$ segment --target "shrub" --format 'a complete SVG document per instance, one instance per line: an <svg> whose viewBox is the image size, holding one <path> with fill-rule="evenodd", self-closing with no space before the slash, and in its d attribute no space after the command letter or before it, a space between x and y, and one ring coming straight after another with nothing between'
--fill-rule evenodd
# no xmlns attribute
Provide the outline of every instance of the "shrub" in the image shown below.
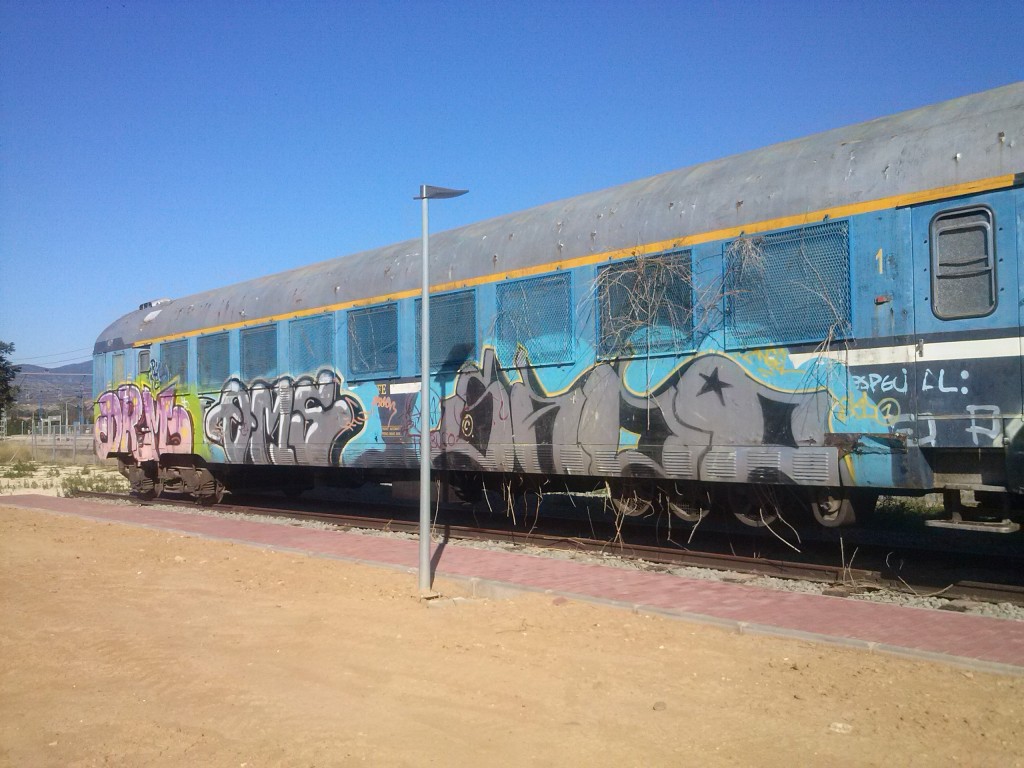
<svg viewBox="0 0 1024 768"><path fill-rule="evenodd" d="M114 493L122 493L127 491L127 481L120 474L110 473L90 473L87 466L77 473L66 476L60 482L60 496L69 497L81 492Z"/></svg>
<svg viewBox="0 0 1024 768"><path fill-rule="evenodd" d="M2 476L7 479L15 479L29 477L35 473L37 466L35 463L30 461L16 460L7 469Z"/></svg>

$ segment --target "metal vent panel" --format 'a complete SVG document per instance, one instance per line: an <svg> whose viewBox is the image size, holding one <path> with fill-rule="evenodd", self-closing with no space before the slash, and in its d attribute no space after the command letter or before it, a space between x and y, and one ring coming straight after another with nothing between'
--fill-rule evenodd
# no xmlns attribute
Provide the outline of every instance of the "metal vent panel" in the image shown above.
<svg viewBox="0 0 1024 768"><path fill-rule="evenodd" d="M397 304L388 304L364 309L350 310L347 317L348 331L348 359L350 372L357 375L384 373L394 373L398 366L398 322Z"/></svg>
<svg viewBox="0 0 1024 768"><path fill-rule="evenodd" d="M366 466L372 468L386 467L388 463L386 455L381 451L372 450L366 452L362 455L362 459L361 463Z"/></svg>
<svg viewBox="0 0 1024 768"><path fill-rule="evenodd" d="M848 222L840 221L807 226L784 232L740 239L732 242L726 252L726 277L727 327L742 344L793 343L845 337L850 334L850 279Z"/></svg>
<svg viewBox="0 0 1024 768"><path fill-rule="evenodd" d="M503 366L514 367L517 347L522 345L527 351L530 363L534 365L565 363L572 362L573 350L571 292L570 273L562 273L500 283L496 286L497 308L497 352Z"/></svg>
<svg viewBox="0 0 1024 768"><path fill-rule="evenodd" d="M558 460L564 473L574 475L581 475L586 473L586 461L582 450L575 446L564 446L555 448L558 450Z"/></svg>
<svg viewBox="0 0 1024 768"><path fill-rule="evenodd" d="M430 366L432 370L447 369L457 369L465 362L476 357L477 336L476 315L476 294L473 290L430 296ZM422 339L422 299L415 300L416 329L416 366L420 366Z"/></svg>
<svg viewBox="0 0 1024 768"><path fill-rule="evenodd" d="M326 314L306 318L290 320L289 325L289 363L290 373L295 377L305 374L313 374L325 367L333 368L334 328L334 319L332 315Z"/></svg>
<svg viewBox="0 0 1024 768"><path fill-rule="evenodd" d="M619 474L619 465L617 455L617 449L613 448L595 448L594 453L594 459L597 472L604 474Z"/></svg>
<svg viewBox="0 0 1024 768"><path fill-rule="evenodd" d="M794 480L800 484L825 486L835 484L837 479L830 470L834 463L836 457L830 452L815 451L798 449L795 453L792 460L792 475Z"/></svg>
<svg viewBox="0 0 1024 768"><path fill-rule="evenodd" d="M694 471L693 452L691 448L687 447L678 447L666 445L663 452L663 465L668 474L674 477L687 478L694 478Z"/></svg>
<svg viewBox="0 0 1024 768"><path fill-rule="evenodd" d="M255 379L269 379L277 376L277 328L276 324L272 324L251 328L243 329L240 334L241 350L241 377L248 382Z"/></svg>
<svg viewBox="0 0 1024 768"><path fill-rule="evenodd" d="M229 342L229 336L228 332L224 332L200 337L197 341L198 381L200 389L204 391L219 390L230 375Z"/></svg>
<svg viewBox="0 0 1024 768"><path fill-rule="evenodd" d="M736 480L737 456L735 449L727 450L713 450L708 453L703 465L703 475L707 480Z"/></svg>
<svg viewBox="0 0 1024 768"><path fill-rule="evenodd" d="M748 470L759 469L781 469L781 456L779 450L752 450L748 452L746 457Z"/></svg>
<svg viewBox="0 0 1024 768"><path fill-rule="evenodd" d="M513 471L516 464L516 446L513 444L507 444L502 446L503 466L504 471Z"/></svg>
<svg viewBox="0 0 1024 768"><path fill-rule="evenodd" d="M179 387L184 387L188 381L188 344L187 339L173 342L166 342L162 344L160 349L159 370L163 383L170 383L176 381Z"/></svg>
<svg viewBox="0 0 1024 768"><path fill-rule="evenodd" d="M691 344L693 327L691 273L691 250L631 259L601 268L597 275L598 323L599 354L604 357L633 356L654 352L682 351Z"/></svg>

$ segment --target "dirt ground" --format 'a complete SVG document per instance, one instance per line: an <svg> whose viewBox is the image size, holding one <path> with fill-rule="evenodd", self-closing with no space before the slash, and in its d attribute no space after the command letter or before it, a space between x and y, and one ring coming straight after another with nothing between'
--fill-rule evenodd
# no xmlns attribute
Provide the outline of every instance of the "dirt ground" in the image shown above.
<svg viewBox="0 0 1024 768"><path fill-rule="evenodd" d="M415 575L170 533L3 507L0 498L0 764L8 766L527 766L1024 766L1024 680L802 642L735 634L719 629L539 595L525 595L506 600L462 599L456 585L439 582L444 598L428 603L416 598Z"/></svg>

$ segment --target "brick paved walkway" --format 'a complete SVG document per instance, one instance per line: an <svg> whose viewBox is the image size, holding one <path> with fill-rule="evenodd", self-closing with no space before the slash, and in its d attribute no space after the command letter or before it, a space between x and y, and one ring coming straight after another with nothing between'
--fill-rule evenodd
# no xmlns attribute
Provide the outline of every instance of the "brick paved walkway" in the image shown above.
<svg viewBox="0 0 1024 768"><path fill-rule="evenodd" d="M434 555L438 576L470 580L480 593L504 587L541 591L733 627L743 631L794 637L941 660L1015 674L1024 674L1024 623L952 612L927 610L816 595L783 592L738 584L697 580L509 552L483 550L445 543ZM417 540L368 536L180 512L170 509L28 495L0 497L0 504L190 533L206 537L235 541L384 566L415 569L419 560Z"/></svg>

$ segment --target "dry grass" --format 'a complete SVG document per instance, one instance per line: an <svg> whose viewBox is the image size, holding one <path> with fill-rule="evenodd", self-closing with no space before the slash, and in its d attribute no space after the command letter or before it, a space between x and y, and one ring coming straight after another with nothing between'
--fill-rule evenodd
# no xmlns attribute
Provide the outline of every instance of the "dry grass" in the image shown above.
<svg viewBox="0 0 1024 768"><path fill-rule="evenodd" d="M68 457L53 461L45 450L37 451L38 459L33 459L30 445L23 442L9 440L0 442L0 495L36 494L69 496L78 490L106 492L128 492L128 482L118 473L115 461L110 461L98 464L96 458L91 452L79 451L77 462Z"/></svg>

